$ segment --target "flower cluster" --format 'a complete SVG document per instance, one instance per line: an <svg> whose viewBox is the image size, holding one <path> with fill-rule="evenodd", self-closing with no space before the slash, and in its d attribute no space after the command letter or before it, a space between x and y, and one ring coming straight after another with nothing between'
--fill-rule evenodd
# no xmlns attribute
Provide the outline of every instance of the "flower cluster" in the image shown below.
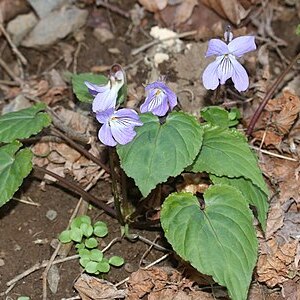
<svg viewBox="0 0 300 300"><path fill-rule="evenodd" d="M90 93L94 98L92 106L92 110L96 114L96 118L102 125L99 131L98 137L103 144L110 146L115 146L118 144L126 144L133 140L136 134L134 127L143 125L137 113L132 109L123 108L123 109L116 110L116 106L118 93L125 81L123 70L119 70L110 75L108 83L105 85L98 85L85 81L85 83ZM147 95L145 101L141 106L141 113L151 112L155 115L160 116L164 116L168 111L173 109L177 104L177 96L161 79L146 86L145 88Z"/></svg>
<svg viewBox="0 0 300 300"><path fill-rule="evenodd" d="M217 88L219 84L223 84L231 77L235 87L239 92L244 91L249 87L249 80L247 72L237 59L241 57L246 53L256 49L255 40L254 36L243 36L232 39L233 35L225 32L225 36L229 43L227 44L221 40L215 39L211 39L208 44L208 49L206 53L206 57L216 55L216 60L209 64L203 73L202 77L204 88L213 90Z"/></svg>
<svg viewBox="0 0 300 300"><path fill-rule="evenodd" d="M85 83L90 93L94 98L92 106L92 111L96 114L96 118L102 125L99 131L98 137L103 144L110 146L115 146L118 144L127 144L133 139L136 134L134 130L134 126L142 126L143 124L140 120L138 115L134 110L125 108L124 109L116 110L117 99L119 91L123 85L125 80L123 70L119 69L110 75L107 85L98 85L85 81Z"/></svg>

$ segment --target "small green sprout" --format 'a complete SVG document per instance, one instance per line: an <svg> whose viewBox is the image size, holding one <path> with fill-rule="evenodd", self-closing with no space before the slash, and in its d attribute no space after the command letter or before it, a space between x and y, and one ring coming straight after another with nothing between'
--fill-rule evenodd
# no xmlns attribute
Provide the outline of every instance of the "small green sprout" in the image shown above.
<svg viewBox="0 0 300 300"><path fill-rule="evenodd" d="M60 233L59 238L60 242L64 243L75 242L75 247L79 255L79 261L80 265L84 268L87 273L98 275L101 273L108 273L110 269L110 266L119 267L124 264L124 258L117 256L113 256L109 259L105 258L101 250L97 249L98 243L97 238L101 238L105 237L108 233L108 229L106 224L102 221L98 221L93 225L89 216L84 215L75 218L72 222L69 230L65 230Z"/></svg>

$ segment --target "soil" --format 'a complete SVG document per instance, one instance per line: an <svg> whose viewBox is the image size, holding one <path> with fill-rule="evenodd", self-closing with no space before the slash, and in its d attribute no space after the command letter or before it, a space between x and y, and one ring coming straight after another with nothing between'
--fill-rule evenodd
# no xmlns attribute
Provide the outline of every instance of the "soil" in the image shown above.
<svg viewBox="0 0 300 300"><path fill-rule="evenodd" d="M20 191L15 195L16 199L31 199L40 206L21 203L14 199L0 209L0 263L0 293L7 289L6 283L18 275L36 264L49 259L54 251L52 245L61 231L65 229L67 225L78 200L78 196L71 193L54 184L47 184L43 189L34 176L29 176L25 181ZM93 66L110 65L117 62L125 66L135 61L135 58L130 55L130 50L148 42L148 38L143 32L136 29L132 35L126 35L129 26L132 22L102 8L94 8L90 6L90 13L105 19L108 23L112 20L115 27L114 34L117 38L102 45L92 34L93 28L87 25L85 29L85 40L78 57L77 72L89 72ZM131 272L138 270L143 255L150 246L140 241L133 242L123 239L122 241L113 245L105 255L120 255L125 259L126 265L120 268L113 268L111 272L103 277L115 284L129 276ZM58 265L60 278L56 295L48 289L48 299L60 299L73 297L78 295L73 286L75 281L82 272L78 260L73 260ZM25 71L26 76L35 75L39 76L62 55L60 48L55 45L48 49L39 51L20 47L21 51L30 63ZM42 299L42 273L44 269L39 269L17 282L16 286L8 294L6 299L16 299L20 296L25 295L31 296L31 300ZM105 247L113 238L120 236L120 226L117 221L106 215L92 206L88 212L94 221L100 220L108 223L109 235L104 240L101 246ZM101 198L107 200L111 198L111 188L109 180L100 180L91 192ZM145 82L149 71L145 64L140 64L133 80L139 85ZM280 37L285 39L291 37L291 28L282 23L276 22L276 31ZM153 249L141 263L146 264L154 261L163 254ZM150 240L154 240L161 233L150 231L132 231ZM7 46L2 55L3 60L11 62L15 59ZM115 1L125 10L133 6L136 1ZM299 43L293 40L292 50L284 54L292 56L299 48ZM56 218L51 221L45 215L50 210L55 210L57 214ZM73 37L63 40L76 48L77 44ZM61 62L56 65L56 69L66 71L65 64ZM111 48L116 48L120 50L120 54L113 54L107 50ZM173 69L168 71L172 76L172 81L176 79L176 73ZM154 21L152 16L149 20L149 27ZM167 68L166 64L162 64L162 71ZM74 247L69 255L75 254ZM64 107L67 103L60 102ZM73 71L71 66L68 71ZM292 24L296 23L293 18Z"/></svg>

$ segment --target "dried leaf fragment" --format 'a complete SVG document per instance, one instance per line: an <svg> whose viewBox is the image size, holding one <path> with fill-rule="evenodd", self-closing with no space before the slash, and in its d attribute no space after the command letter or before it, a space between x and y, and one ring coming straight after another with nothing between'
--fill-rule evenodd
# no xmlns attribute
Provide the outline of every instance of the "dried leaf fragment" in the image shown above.
<svg viewBox="0 0 300 300"><path fill-rule="evenodd" d="M193 10L196 5L198 5L198 1L196 0L185 0L176 8L175 17L175 22L174 20L175 25L178 25L185 22L191 17Z"/></svg>
<svg viewBox="0 0 300 300"><path fill-rule="evenodd" d="M120 298L125 298L126 294L124 290L118 290L113 284L108 281L100 279L90 276L86 274L82 274L78 280L76 281L74 286L83 300L108 300Z"/></svg>
<svg viewBox="0 0 300 300"><path fill-rule="evenodd" d="M265 282L269 287L273 287L278 284L288 281L297 271L294 264L294 258L296 254L297 245L299 244L299 240L294 240L281 245L275 239L271 239L262 245L262 253L258 260L257 266L257 270L258 280L261 282Z"/></svg>
<svg viewBox="0 0 300 300"><path fill-rule="evenodd" d="M168 2L167 0L139 0L139 3L147 10L151 12L156 12L162 10L167 6Z"/></svg>

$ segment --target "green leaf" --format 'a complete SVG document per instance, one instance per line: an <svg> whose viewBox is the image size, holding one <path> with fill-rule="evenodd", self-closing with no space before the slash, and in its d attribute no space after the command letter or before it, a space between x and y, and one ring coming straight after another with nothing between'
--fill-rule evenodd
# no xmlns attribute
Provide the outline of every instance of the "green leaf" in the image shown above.
<svg viewBox="0 0 300 300"><path fill-rule="evenodd" d="M30 137L31 135L39 133L43 128L49 126L51 122L50 116L46 113L41 111L45 109L46 105L42 103L39 103L29 108L23 109L15 112L11 112L4 115L0 117L0 141L6 143L11 142L17 139L24 139Z"/></svg>
<svg viewBox="0 0 300 300"><path fill-rule="evenodd" d="M98 243L98 241L94 238L89 238L85 240L85 244L87 248L93 248L97 247Z"/></svg>
<svg viewBox="0 0 300 300"><path fill-rule="evenodd" d="M82 231L78 228L72 228L70 231L70 236L73 241L80 243L82 239L83 235Z"/></svg>
<svg viewBox="0 0 300 300"><path fill-rule="evenodd" d="M103 257L103 252L98 249L94 249L90 251L90 259L94 261L98 262L102 261Z"/></svg>
<svg viewBox="0 0 300 300"><path fill-rule="evenodd" d="M88 257L86 258L90 258L90 252L91 254L90 250L89 250L85 248L81 248L83 249L79 249L78 254L79 254L81 258Z"/></svg>
<svg viewBox="0 0 300 300"><path fill-rule="evenodd" d="M28 176L32 168L32 154L30 150L26 148L19 150L21 148L22 144L16 141L14 142L0 147L0 207L10 200L14 194L22 184L24 178Z"/></svg>
<svg viewBox="0 0 300 300"><path fill-rule="evenodd" d="M226 184L234 187L240 191L249 204L255 206L257 210L257 216L263 230L264 232L266 229L266 223L268 208L269 206L267 201L268 199L268 195L261 191L261 189L254 185L253 185L251 181L243 178L237 178L219 177L213 175L209 176L214 184Z"/></svg>
<svg viewBox="0 0 300 300"><path fill-rule="evenodd" d="M105 273L109 272L110 268L110 267L109 263L105 262L106 261L102 261L98 263L97 266L97 270L102 273Z"/></svg>
<svg viewBox="0 0 300 300"><path fill-rule="evenodd" d="M187 166L191 164L199 151L202 140L202 128L194 117L181 112L172 112L167 118L164 124L160 124L157 117L149 113L140 115L140 117L144 125L136 128L137 134L133 141L125 145L120 145L116 148L119 155L122 167L128 176L133 178L136 184L145 198L155 186L159 183L165 182L170 176L175 176L181 173Z"/></svg>
<svg viewBox="0 0 300 300"><path fill-rule="evenodd" d="M86 223L82 223L80 226L80 230L81 230L84 236L89 237L93 234L93 227L90 225Z"/></svg>
<svg viewBox="0 0 300 300"><path fill-rule="evenodd" d="M76 228L81 228L79 227L83 224L87 224L90 225L91 223L91 219L90 217L86 215L81 215L83 216L79 216L73 219L73 221L71 223L71 229Z"/></svg>
<svg viewBox="0 0 300 300"><path fill-rule="evenodd" d="M84 269L86 267L87 263L91 262L90 261L90 259L86 256L85 256L79 259L80 266L81 265Z"/></svg>
<svg viewBox="0 0 300 300"><path fill-rule="evenodd" d="M85 249L85 244L83 243L78 243L80 244L76 244L75 247L78 251L83 250L81 249Z"/></svg>
<svg viewBox="0 0 300 300"><path fill-rule="evenodd" d="M103 237L107 235L108 234L108 230L107 225L103 222L99 221L94 224L94 234L99 237Z"/></svg>
<svg viewBox="0 0 300 300"><path fill-rule="evenodd" d="M72 238L71 240L70 234L70 230L65 230L61 232L58 238L61 243L67 243L71 242Z"/></svg>
<svg viewBox="0 0 300 300"><path fill-rule="evenodd" d="M93 261L89 261L86 265L85 267L85 271L88 273L92 273L92 274L98 271L97 270L98 263Z"/></svg>
<svg viewBox="0 0 300 300"><path fill-rule="evenodd" d="M228 128L229 126L229 121L228 112L224 109L220 107L216 106L208 106L210 107L206 107L201 110L201 115L205 121L209 122L212 125L216 125L224 128Z"/></svg>
<svg viewBox="0 0 300 300"><path fill-rule="evenodd" d="M98 75L90 73L83 73L79 74L75 74L72 76L72 80L73 90L79 101L84 102L90 103L93 101L94 97L89 93L88 89L84 83L84 81L88 81L97 85L107 84L108 80L106 76L99 74Z"/></svg>
<svg viewBox="0 0 300 300"><path fill-rule="evenodd" d="M209 188L204 194L205 208L201 211L198 198L189 193L175 193L170 195L164 202L161 213L161 223L167 239L174 249L184 260L188 261L201 273L213 276L214 280L221 285L226 286L232 299L237 300L243 300L247 298L247 292L251 281L253 269L255 267L257 256L258 244L254 228L252 224L253 220L253 215L242 195L236 188L224 185L217 185Z"/></svg>
<svg viewBox="0 0 300 300"><path fill-rule="evenodd" d="M268 194L268 190L263 178L262 174L258 166L257 160L253 153L250 149L244 137L240 133L235 130L228 130L218 127L205 126L202 148L191 169L194 172L207 172L219 176L224 176L234 178L243 177L252 181L252 183L259 187L265 194Z"/></svg>
<svg viewBox="0 0 300 300"><path fill-rule="evenodd" d="M119 267L123 265L124 263L124 259L122 257L116 256L112 256L109 260L109 264L115 266L115 267Z"/></svg>
<svg viewBox="0 0 300 300"><path fill-rule="evenodd" d="M26 296L20 296L16 299L19 300L30 300L30 297Z"/></svg>

